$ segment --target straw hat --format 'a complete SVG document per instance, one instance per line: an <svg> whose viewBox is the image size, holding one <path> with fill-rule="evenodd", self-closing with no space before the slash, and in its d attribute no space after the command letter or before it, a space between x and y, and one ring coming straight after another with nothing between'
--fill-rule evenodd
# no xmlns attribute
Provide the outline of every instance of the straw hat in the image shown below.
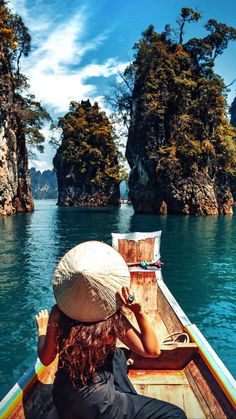
<svg viewBox="0 0 236 419"><path fill-rule="evenodd" d="M95 241L88 241L76 246L66 253L59 262L53 275L53 290L58 305L62 312L71 318L85 322L93 322L105 320L117 311L120 307L121 303L116 293L121 287L130 285L130 274L126 263L120 254L110 246L101 242Z"/></svg>

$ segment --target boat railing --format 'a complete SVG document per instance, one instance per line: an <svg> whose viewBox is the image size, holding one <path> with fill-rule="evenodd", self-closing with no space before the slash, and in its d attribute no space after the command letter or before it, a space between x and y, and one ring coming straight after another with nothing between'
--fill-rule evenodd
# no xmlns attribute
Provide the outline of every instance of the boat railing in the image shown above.
<svg viewBox="0 0 236 419"><path fill-rule="evenodd" d="M0 402L0 418L8 418L14 410L18 404L23 398L24 394L30 389L37 380L37 377L42 374L42 372L47 368L41 362L38 357L36 360L20 378L19 380L6 395Z"/></svg>

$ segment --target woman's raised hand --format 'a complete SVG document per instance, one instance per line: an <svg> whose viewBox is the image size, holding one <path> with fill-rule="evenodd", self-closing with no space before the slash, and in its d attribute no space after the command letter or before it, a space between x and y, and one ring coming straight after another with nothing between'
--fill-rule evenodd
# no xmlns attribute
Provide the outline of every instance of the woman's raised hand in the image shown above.
<svg viewBox="0 0 236 419"><path fill-rule="evenodd" d="M38 315L36 315L36 321L38 330L38 334L39 336L44 335L46 335L48 323L49 315L47 310L45 309L43 309L39 311Z"/></svg>
<svg viewBox="0 0 236 419"><path fill-rule="evenodd" d="M121 291L120 291L117 293L122 302L123 302L124 306L128 308L135 314L139 313L142 309L142 308L140 303L136 301L134 294L128 287L122 287Z"/></svg>

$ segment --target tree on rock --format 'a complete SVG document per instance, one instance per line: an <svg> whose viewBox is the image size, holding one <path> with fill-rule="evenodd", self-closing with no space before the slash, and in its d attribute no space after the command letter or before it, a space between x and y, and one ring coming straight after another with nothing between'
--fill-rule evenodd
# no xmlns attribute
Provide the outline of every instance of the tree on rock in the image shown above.
<svg viewBox="0 0 236 419"><path fill-rule="evenodd" d="M187 23L199 20L201 16L197 11L184 7L177 21L178 27L174 29L167 25L164 32L158 34L151 25L143 34L140 41L134 45L135 55L134 60L128 68L128 76L132 75L133 88L131 94L126 89L126 95L117 95L117 104L130 112L130 122L126 154L131 169L129 181L130 197L136 212L191 214L232 214L232 195L230 190L229 177L235 175L236 153L234 138L234 131L227 117L226 89L223 80L214 71L214 61L227 48L229 41L236 39L236 29L211 19L205 26L208 33L204 38L193 38L184 43L184 30Z"/></svg>
<svg viewBox="0 0 236 419"><path fill-rule="evenodd" d="M57 174L58 184L58 205L64 205L87 206L119 206L120 202L119 184L121 180L121 174L115 138L112 127L105 113L100 110L96 102L92 106L89 100L79 103L75 102L71 102L69 112L63 117L59 118L58 126L62 131L62 141L54 159L54 166Z"/></svg>
<svg viewBox="0 0 236 419"><path fill-rule="evenodd" d="M0 159L1 163L0 168L0 215L9 215L17 212L28 211L32 211L34 206L30 187L30 183L28 169L28 152L33 146L42 151L44 138L40 131L45 118L50 119L49 115L35 98L35 97L28 92L28 87L27 78L20 73L20 65L21 57L29 55L31 39L30 35L21 17L11 12L7 5L8 1L0 0L0 93Z"/></svg>

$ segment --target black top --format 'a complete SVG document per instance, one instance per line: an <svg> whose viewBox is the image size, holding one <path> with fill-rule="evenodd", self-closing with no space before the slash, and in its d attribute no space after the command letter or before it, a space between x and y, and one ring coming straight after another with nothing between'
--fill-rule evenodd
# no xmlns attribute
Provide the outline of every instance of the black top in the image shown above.
<svg viewBox="0 0 236 419"><path fill-rule="evenodd" d="M95 373L92 380L85 386L81 388L75 388L72 384L68 372L63 368L59 368L54 382L53 395L55 405L62 418L75 419L123 419L127 417L128 402L126 394L115 390L114 379L112 368L112 364L113 356L110 356L104 367L104 370Z"/></svg>

